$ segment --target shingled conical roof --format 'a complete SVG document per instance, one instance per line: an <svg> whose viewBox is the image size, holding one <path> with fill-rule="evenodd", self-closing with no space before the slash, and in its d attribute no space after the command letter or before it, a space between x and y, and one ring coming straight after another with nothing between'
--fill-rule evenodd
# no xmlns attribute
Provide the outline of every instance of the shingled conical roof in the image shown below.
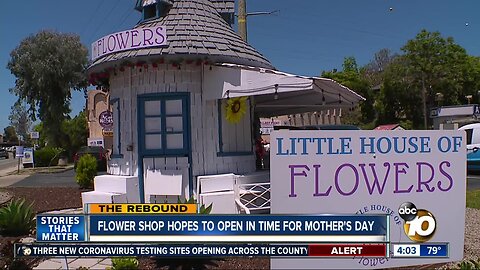
<svg viewBox="0 0 480 270"><path fill-rule="evenodd" d="M105 56L95 60L90 67L99 66L107 66L107 63L122 60L138 59L143 60L157 56L169 58L181 57L185 59L189 58L194 59L201 57L208 57L209 61L230 63L267 68L273 68L270 62L250 45L242 40L238 34L231 28L219 14L212 3L208 0L174 0L171 8L165 16L158 19L139 24L135 28L162 26L166 27L167 39L167 46L145 48L114 53Z"/></svg>

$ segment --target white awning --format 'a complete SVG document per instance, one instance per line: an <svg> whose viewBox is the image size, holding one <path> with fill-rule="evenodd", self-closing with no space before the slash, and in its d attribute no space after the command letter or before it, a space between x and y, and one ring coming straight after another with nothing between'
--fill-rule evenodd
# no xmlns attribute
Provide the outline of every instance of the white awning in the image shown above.
<svg viewBox="0 0 480 270"><path fill-rule="evenodd" d="M251 67L233 64L219 64L209 69L205 69L205 76L204 87L207 99L217 99L230 98L244 96L255 96L255 109L261 117L269 117L274 116L318 111L330 109L345 108L347 109L355 106L361 101L365 99L355 92L331 79L315 77L308 77L295 75L261 68ZM212 89L223 89L220 93Z"/></svg>

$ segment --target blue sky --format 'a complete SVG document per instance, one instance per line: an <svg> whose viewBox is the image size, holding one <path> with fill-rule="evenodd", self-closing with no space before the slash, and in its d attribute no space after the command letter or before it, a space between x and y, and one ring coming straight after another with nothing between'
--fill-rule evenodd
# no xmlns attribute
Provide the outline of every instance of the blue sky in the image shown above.
<svg viewBox="0 0 480 270"><path fill-rule="evenodd" d="M450 36L471 55L480 56L480 1L476 0L371 0L365 1L351 0L324 1L320 0L247 0L247 12L280 10L274 15L248 17L248 41L271 61L278 70L303 75L318 75L324 70L341 69L344 57L355 56L359 65L366 65L380 49L386 48L398 53L401 47L421 30L438 31L445 37ZM1 93L0 106L0 131L9 124L8 117L16 97L9 93L8 89L14 86L15 78L6 67L10 52L25 38L43 29L80 34L83 43L89 48L93 41L107 34L134 27L141 15L133 9L136 0L84 0L80 1L24 0L22 1L1 1L0 32L0 89ZM76 114L83 108L84 102L83 94L75 92L72 99L72 115Z"/></svg>

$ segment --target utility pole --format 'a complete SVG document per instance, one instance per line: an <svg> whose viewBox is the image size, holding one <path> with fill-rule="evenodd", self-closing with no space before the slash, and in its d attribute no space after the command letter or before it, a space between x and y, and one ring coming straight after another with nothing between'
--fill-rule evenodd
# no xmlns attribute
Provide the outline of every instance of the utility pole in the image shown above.
<svg viewBox="0 0 480 270"><path fill-rule="evenodd" d="M427 101L426 94L425 83L423 75L422 76L422 93L423 109L424 125L424 129L426 130L428 129L427 122L428 124L427 117Z"/></svg>
<svg viewBox="0 0 480 270"><path fill-rule="evenodd" d="M264 15L270 15L279 11L277 10L269 12L259 12L247 13L246 10L246 0L239 0L238 13L238 33L242 39L246 42L247 42L247 17L249 16Z"/></svg>
<svg viewBox="0 0 480 270"><path fill-rule="evenodd" d="M247 20L246 5L246 0L239 0L238 15L238 32L241 38L246 42L247 40L247 25L246 18Z"/></svg>

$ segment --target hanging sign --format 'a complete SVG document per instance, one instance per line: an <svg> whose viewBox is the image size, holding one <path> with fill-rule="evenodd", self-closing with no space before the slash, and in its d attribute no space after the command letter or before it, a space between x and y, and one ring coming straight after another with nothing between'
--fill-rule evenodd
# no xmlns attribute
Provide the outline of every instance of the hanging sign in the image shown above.
<svg viewBox="0 0 480 270"><path fill-rule="evenodd" d="M103 111L99 116L99 123L102 128L107 129L112 129L113 127L113 116L112 112L108 111Z"/></svg>
<svg viewBox="0 0 480 270"><path fill-rule="evenodd" d="M269 135L273 131L275 126L279 126L282 125L282 121L280 119L272 118L261 118L260 120L261 126L260 130L262 135Z"/></svg>
<svg viewBox="0 0 480 270"><path fill-rule="evenodd" d="M111 129L105 129L103 130L102 131L102 135L105 137L113 137L113 130Z"/></svg>

